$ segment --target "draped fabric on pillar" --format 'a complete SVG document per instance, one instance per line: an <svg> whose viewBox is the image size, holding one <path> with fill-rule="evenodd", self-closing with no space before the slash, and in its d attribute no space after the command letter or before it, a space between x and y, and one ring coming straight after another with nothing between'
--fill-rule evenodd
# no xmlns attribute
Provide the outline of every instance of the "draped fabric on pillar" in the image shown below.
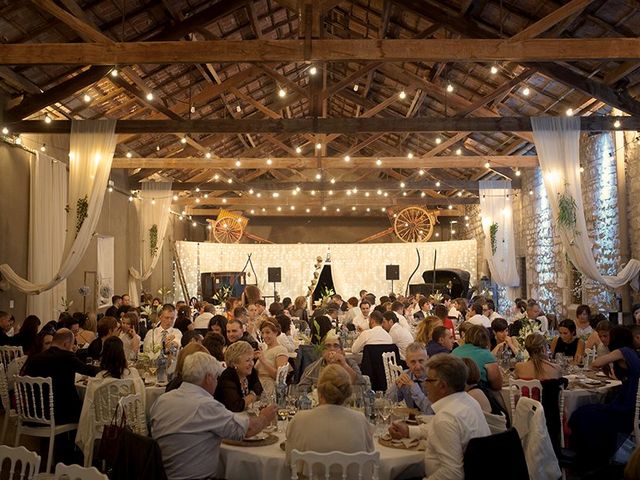
<svg viewBox="0 0 640 480"><path fill-rule="evenodd" d="M29 232L28 276L34 283L47 282L56 274L61 262L64 248L66 219L65 207L67 199L67 174L66 165L38 151L31 159L30 172L30 207ZM62 297L66 297L66 279L52 288L37 295L28 295L27 300L27 313L38 316L43 324L52 319L56 319L61 308Z"/></svg>
<svg viewBox="0 0 640 480"><path fill-rule="evenodd" d="M482 219L482 228L485 236L484 247L485 258L487 259L493 281L501 287L507 287L508 296L514 300L517 293L516 289L520 284L516 263L513 223L513 211L512 204L513 194L510 181L481 181L479 190Z"/></svg>
<svg viewBox="0 0 640 480"><path fill-rule="evenodd" d="M170 216L170 207L172 200L171 182L143 182L136 206L138 216L140 259L139 270L134 267L129 267L128 288L132 305L139 306L140 294L139 284L150 277L157 263L162 251L164 239Z"/></svg>
<svg viewBox="0 0 640 480"><path fill-rule="evenodd" d="M545 188L554 220L564 248L573 264L582 274L611 288L617 288L629 283L635 290L639 289L640 260L631 259L617 275L602 275L598 269L592 250L592 244L587 231L582 197L579 156L580 117L542 117L532 119L533 134L543 176ZM568 221L558 222L559 214Z"/></svg>
<svg viewBox="0 0 640 480"><path fill-rule="evenodd" d="M61 262L50 278L40 282L33 277L29 280L22 278L7 264L0 265L0 271L7 280L20 291L26 294L35 295L51 289L66 279L75 269L83 257L91 240L99 219L107 186L116 143L115 128L116 120L82 121L73 120L70 138L68 204L68 211L66 221L67 230L64 251ZM42 246L51 240L47 238L38 238L36 247Z"/></svg>

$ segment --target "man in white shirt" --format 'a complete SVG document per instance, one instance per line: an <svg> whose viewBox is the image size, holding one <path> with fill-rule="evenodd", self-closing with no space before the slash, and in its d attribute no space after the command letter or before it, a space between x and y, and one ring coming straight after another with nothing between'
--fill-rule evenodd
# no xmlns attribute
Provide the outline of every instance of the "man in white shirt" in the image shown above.
<svg viewBox="0 0 640 480"><path fill-rule="evenodd" d="M403 314L404 308L404 304L399 301L394 301L392 304L392 311L397 318L400 325L405 328L409 331L411 331L411 327L407 319Z"/></svg>
<svg viewBox="0 0 640 480"><path fill-rule="evenodd" d="M474 325L480 325L486 328L490 328L491 322L487 316L483 315L483 305L479 303L474 303L470 308L469 312L470 316L467 321Z"/></svg>
<svg viewBox="0 0 640 480"><path fill-rule="evenodd" d="M368 301L364 300L360 304L360 313L357 314L353 320L353 324L356 328L356 331L360 332L369 329L369 318L371 307L371 305Z"/></svg>
<svg viewBox="0 0 640 480"><path fill-rule="evenodd" d="M365 345L393 344L393 340L389 333L382 327L383 317L381 313L376 310L369 315L369 325L370 329L362 331L358 337L355 340L352 346L352 353L361 353Z"/></svg>
<svg viewBox="0 0 640 480"><path fill-rule="evenodd" d="M465 392L467 368L462 360L451 355L441 354L429 359L427 363L427 376L424 382L428 397L432 402L432 408L435 414L428 423L415 427L402 423L393 423L388 431L393 438L413 437L424 438L426 442L424 461L425 465L426 480L464 480L463 457L468 443L471 439L490 435L490 431L479 403Z"/></svg>
<svg viewBox="0 0 640 480"><path fill-rule="evenodd" d="M201 307L200 313L194 320L194 329L203 330L208 330L208 326L209 322L215 313L215 307L208 303L204 302Z"/></svg>
<svg viewBox="0 0 640 480"><path fill-rule="evenodd" d="M391 337L394 344L398 346L400 356L402 360L406 359L406 347L414 342L413 336L409 330L400 325L398 320L394 312L385 312L383 315L383 319L382 326L384 330L388 332Z"/></svg>
<svg viewBox="0 0 640 480"><path fill-rule="evenodd" d="M504 318L504 317L495 311L495 305L493 300L489 299L487 299L483 307L483 315L489 318L490 322L498 318Z"/></svg>
<svg viewBox="0 0 640 480"><path fill-rule="evenodd" d="M166 352L173 346L177 349L180 348L182 336L180 330L173 328L176 318L176 312L175 307L171 304L165 304L159 314L159 321L157 325L146 334L143 345L143 352L150 354L157 354L161 348Z"/></svg>
<svg viewBox="0 0 640 480"><path fill-rule="evenodd" d="M540 305L536 303L533 303L528 306L527 311L527 318L533 321L534 320L539 322L541 332L544 333L548 331L549 322L547 318L544 314Z"/></svg>
<svg viewBox="0 0 640 480"><path fill-rule="evenodd" d="M223 371L222 364L205 352L197 352L185 357L182 376L183 382L179 388L161 395L150 410L152 437L157 441L162 453L163 464L168 478L189 480L215 478L219 471L219 447L223 438L237 440L257 434L273 421L277 409L276 405L270 405L261 410L257 418L238 413L232 413L213 397L217 384L218 377Z"/></svg>

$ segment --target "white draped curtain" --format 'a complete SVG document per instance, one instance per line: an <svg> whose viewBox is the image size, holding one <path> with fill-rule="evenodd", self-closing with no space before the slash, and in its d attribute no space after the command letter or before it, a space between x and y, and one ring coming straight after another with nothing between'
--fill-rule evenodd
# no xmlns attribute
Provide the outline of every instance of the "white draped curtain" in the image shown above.
<svg viewBox="0 0 640 480"><path fill-rule="evenodd" d="M140 262L138 268L129 267L128 288L132 304L138 307L140 299L139 285L150 277L160 257L170 216L170 209L172 198L171 182L143 182L136 207L138 217L139 239L139 254Z"/></svg>
<svg viewBox="0 0 640 480"><path fill-rule="evenodd" d="M533 133L546 191L553 218L564 249L575 266L583 275L610 288L617 288L629 283L635 290L639 289L640 260L631 259L617 275L601 275L592 252L593 245L588 235L585 218L581 186L579 155L580 117L542 117L532 119ZM567 221L557 222L560 214Z"/></svg>
<svg viewBox="0 0 640 480"><path fill-rule="evenodd" d="M85 254L99 220L109 176L116 143L115 120L83 121L72 121L70 139L69 166L69 178L66 223L66 239L61 262L52 275L45 280L39 281L33 277L29 280L21 277L7 264L0 265L0 271L7 280L20 291L26 294L35 295L51 289L66 279L75 269ZM36 248L44 247L50 238L38 238Z"/></svg>
<svg viewBox="0 0 640 480"><path fill-rule="evenodd" d="M513 299L516 295L516 289L520 284L516 261L513 222L513 194L510 181L481 181L479 186L482 227L485 238L484 245L484 253L494 282L501 287L507 287L507 295Z"/></svg>
<svg viewBox="0 0 640 480"><path fill-rule="evenodd" d="M28 259L28 277L35 283L48 282L57 272L61 262L64 248L66 219L65 207L67 196L67 172L66 165L38 151L31 159L30 172L30 205ZM66 296L66 280L63 280L52 288L37 295L28 295L27 300L27 314L37 315L43 323L56 318L61 308L62 298Z"/></svg>

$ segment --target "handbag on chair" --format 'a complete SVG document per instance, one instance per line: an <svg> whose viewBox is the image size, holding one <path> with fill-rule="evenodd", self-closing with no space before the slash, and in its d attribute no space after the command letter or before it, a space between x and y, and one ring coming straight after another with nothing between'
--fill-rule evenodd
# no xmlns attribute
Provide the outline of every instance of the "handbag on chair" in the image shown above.
<svg viewBox="0 0 640 480"><path fill-rule="evenodd" d="M119 420L118 415L120 408L116 408L111 423L104 427L99 447L98 456L101 460L105 461L108 467L114 466L118 452L119 443L124 432L128 429L126 421L126 412L122 409Z"/></svg>

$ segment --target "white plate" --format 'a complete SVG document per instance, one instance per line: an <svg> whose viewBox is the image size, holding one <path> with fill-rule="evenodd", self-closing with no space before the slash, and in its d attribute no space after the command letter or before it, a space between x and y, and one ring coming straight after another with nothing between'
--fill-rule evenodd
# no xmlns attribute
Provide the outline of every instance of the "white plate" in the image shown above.
<svg viewBox="0 0 640 480"><path fill-rule="evenodd" d="M264 440L268 438L269 434L264 432L260 432L255 435L250 437L246 437L242 440L244 441L249 442L256 442Z"/></svg>

